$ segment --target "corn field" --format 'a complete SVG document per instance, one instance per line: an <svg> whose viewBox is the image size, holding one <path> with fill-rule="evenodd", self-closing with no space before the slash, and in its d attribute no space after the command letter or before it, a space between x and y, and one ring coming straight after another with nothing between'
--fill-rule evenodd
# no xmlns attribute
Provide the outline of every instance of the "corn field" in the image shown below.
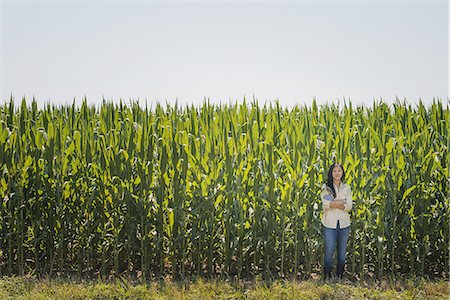
<svg viewBox="0 0 450 300"><path fill-rule="evenodd" d="M0 276L28 274L54 276L71 274L84 278L128 275L146 279L162 276L233 276L238 278L300 276L321 273L323 250L320 217L322 210L319 194L329 167L335 160L344 164L346 179L353 192L352 226L348 246L347 271L353 274L376 277L413 275L440 278L449 276L449 181L450 114L448 101L436 100L427 107L398 101L390 106L379 100L368 106L354 106L350 103L302 106L283 108L278 103L262 105L255 101L224 105L211 104L207 100L200 106L161 105L141 106L135 101L128 104L105 102L97 107L88 105L86 98L81 105L45 105L40 109L34 100L29 104L24 98L18 106L12 99L0 106L0 200Z"/></svg>

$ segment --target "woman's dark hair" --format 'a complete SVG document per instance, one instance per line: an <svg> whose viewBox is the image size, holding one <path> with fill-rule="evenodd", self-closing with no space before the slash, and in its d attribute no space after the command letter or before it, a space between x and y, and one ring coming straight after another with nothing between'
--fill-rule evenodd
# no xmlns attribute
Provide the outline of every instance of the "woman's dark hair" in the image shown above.
<svg viewBox="0 0 450 300"><path fill-rule="evenodd" d="M336 192L334 188L332 172L335 167L338 166L342 169L342 175L341 182L344 182L345 178L345 172L342 164L337 163L333 163L329 169L328 173L327 182L327 186L331 189L333 193L333 197L336 197Z"/></svg>

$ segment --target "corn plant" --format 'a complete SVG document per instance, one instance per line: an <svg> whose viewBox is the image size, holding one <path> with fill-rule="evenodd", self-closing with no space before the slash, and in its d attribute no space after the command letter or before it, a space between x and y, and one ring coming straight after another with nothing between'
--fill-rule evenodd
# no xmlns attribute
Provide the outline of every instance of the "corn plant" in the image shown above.
<svg viewBox="0 0 450 300"><path fill-rule="evenodd" d="M168 275L178 278L195 275L245 278L260 276L267 278L293 276L307 277L321 272L323 251L320 217L322 212L319 190L327 175L328 167L335 161L342 162L346 171L346 180L353 190L352 228L348 246L347 270L354 275L379 277L415 274L431 277L448 277L449 188L450 104L437 99L427 107L420 103L416 106L397 100L392 106L378 100L369 106L355 106L351 103L302 106L285 109L278 103L261 105L256 100L220 106L206 101L200 107L158 104L144 107L135 102L129 104L106 102L97 107L88 105L86 98L80 105L46 105L39 109L35 99L29 104L23 98L19 106L11 99L0 107L0 200L0 275L33 274L39 276L76 275L82 278L127 275L145 280Z"/></svg>

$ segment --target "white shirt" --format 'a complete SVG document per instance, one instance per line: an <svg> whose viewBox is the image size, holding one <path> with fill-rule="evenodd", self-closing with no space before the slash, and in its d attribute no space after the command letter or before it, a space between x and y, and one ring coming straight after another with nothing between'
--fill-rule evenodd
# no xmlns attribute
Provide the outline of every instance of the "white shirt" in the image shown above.
<svg viewBox="0 0 450 300"><path fill-rule="evenodd" d="M347 184L341 183L339 189L335 184L336 199L346 199L346 203L344 203L344 210L339 209L330 207L330 201L324 199L325 193L326 195L324 188L326 187L325 183L322 187L321 198L324 211L321 220L322 224L326 227L336 229L337 227L337 222L339 220L340 228L344 228L349 227L351 223L350 218L348 211L350 211L353 203L352 198L352 193L350 188Z"/></svg>

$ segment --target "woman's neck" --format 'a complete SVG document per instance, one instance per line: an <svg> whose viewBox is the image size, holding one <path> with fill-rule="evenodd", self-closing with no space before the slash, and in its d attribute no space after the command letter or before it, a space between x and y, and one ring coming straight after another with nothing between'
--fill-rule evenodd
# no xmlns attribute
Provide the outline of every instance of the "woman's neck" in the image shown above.
<svg viewBox="0 0 450 300"><path fill-rule="evenodd" d="M339 187L341 183L341 182L339 179L338 181L334 180L333 179L333 183L337 186Z"/></svg>

